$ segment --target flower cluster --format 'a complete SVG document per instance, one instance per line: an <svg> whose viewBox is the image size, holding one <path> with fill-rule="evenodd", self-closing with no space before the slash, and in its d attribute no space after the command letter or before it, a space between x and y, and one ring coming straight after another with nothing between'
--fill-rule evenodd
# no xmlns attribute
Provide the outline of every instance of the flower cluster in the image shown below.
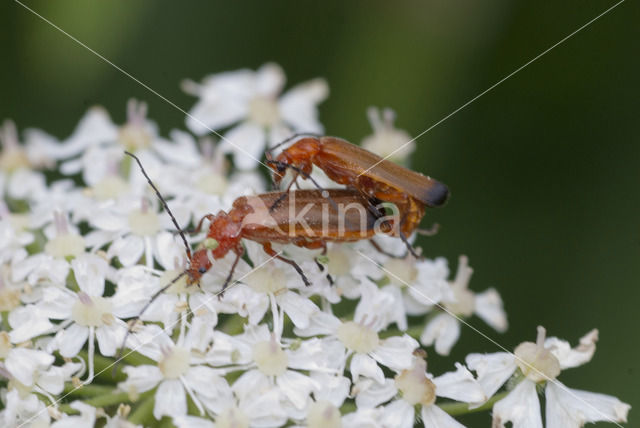
<svg viewBox="0 0 640 428"><path fill-rule="evenodd" d="M270 63L255 71L243 70L208 76L202 83L184 82L185 90L199 98L185 123L191 132L175 130L164 138L147 115L146 104L130 100L126 124L116 125L102 108L90 108L70 137L60 141L40 130L26 129L21 142L14 123L6 121L1 128L0 177L0 310L2 314L0 340L1 427L156 426L162 419L178 427L414 427L462 427L453 415L492 408L493 427L543 427L538 394L545 394L547 427L579 427L590 421L625 422L630 406L611 396L569 389L557 380L562 370L588 363L595 351L597 330L590 332L574 347L539 328L536 342L523 342L511 352L472 354L443 374L431 374L425 349L447 356L461 335L461 326L474 314L500 333L508 328L500 294L493 288L477 293L469 287L472 271L465 256L460 257L455 275L445 259L413 258L398 239L378 235L376 248L370 241L330 244L318 265L319 252L288 245L277 248L299 264L312 284L306 287L291 266L267 256L260 245L247 240L232 283L223 296L218 295L235 259L231 256L216 260L197 286L188 286L184 278L158 293L189 266L185 250L172 222L127 151L135 153L166 200L177 222L186 230L206 214L229 210L236 197L266 192L265 174L257 169L265 148L297 132L322 132L316 106L328 96L328 86L321 78L301 84L280 95L286 81L282 69ZM374 133L363 140L363 146L404 163L414 148L407 133L395 128L393 111L368 110ZM192 245L203 244L204 234L187 237ZM126 353L116 365L116 358L126 336ZM217 144L210 133L223 137Z"/></svg>

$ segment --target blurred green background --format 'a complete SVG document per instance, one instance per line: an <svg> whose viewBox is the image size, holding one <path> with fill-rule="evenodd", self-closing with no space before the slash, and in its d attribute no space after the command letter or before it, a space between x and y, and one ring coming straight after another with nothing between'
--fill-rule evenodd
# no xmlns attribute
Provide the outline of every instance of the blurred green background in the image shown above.
<svg viewBox="0 0 640 428"><path fill-rule="evenodd" d="M471 287L478 291L494 285L502 294L510 320L510 331L500 336L476 318L471 323L509 349L535 337L537 324L574 343L594 326L600 329L599 347L591 364L562 373L560 380L571 387L612 394L633 405L640 404L639 375L634 363L640 360L639 322L640 282L640 143L640 49L640 9L637 2L627 1L418 139L414 168L448 183L453 193L447 207L428 214L424 227L437 220L442 226L439 235L421 242L428 256L445 255L455 270L458 254L467 254L475 271ZM320 109L327 132L357 142L371 131L364 112L369 105L393 107L398 114L397 126L417 135L610 7L613 1L526 2L501 0L471 1L266 2L74 1L26 1L26 4L183 108L189 109L196 100L180 91L179 82L186 77L200 80L205 74L276 62L284 67L290 85L318 76L327 78L332 93ZM59 137L67 137L90 105L103 104L119 124L124 120L126 101L132 96L146 101L165 136L172 127L185 128L182 114L11 0L0 5L1 86L0 118L14 118L20 129L37 126ZM471 351L495 352L499 349L466 327L452 357L460 361ZM430 367L436 374L452 368L452 362L431 354ZM487 413L462 419L469 426L490 426Z"/></svg>

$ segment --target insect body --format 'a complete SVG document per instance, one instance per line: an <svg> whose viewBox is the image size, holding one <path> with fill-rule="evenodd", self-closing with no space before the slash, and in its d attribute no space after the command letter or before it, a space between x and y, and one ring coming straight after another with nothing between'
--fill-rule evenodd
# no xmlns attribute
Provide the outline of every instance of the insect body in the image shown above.
<svg viewBox="0 0 640 428"><path fill-rule="evenodd" d="M244 250L241 243L241 239L248 239L262 244L264 250L267 254L293 266L308 286L309 282L299 266L292 260L282 257L272 247L272 243L289 244L311 249L326 249L326 242L346 242L372 238L376 232L390 232L390 227L382 221L382 213L373 211L367 206L373 202L364 197L359 191L352 189L335 189L326 191L314 190L295 190L273 210L270 209L277 200L282 200L283 192L274 192L252 196L241 197L235 200L231 209L227 212L221 211L216 215L210 214L205 216L195 229L196 234L201 228L205 219L210 222L204 247L194 253L187 271L187 283L198 283L203 274L210 269L214 260L224 257L230 250L236 253L236 259L223 288L229 283L235 267ZM334 203L329 204L327 198Z"/></svg>
<svg viewBox="0 0 640 428"><path fill-rule="evenodd" d="M181 237L186 248L188 267L180 276L174 279L172 283L186 274L188 284L199 284L201 277L212 267L214 260L225 257L231 250L237 255L220 293L225 290L232 278L234 270L243 254L242 239L249 239L261 243L265 252L271 256L291 265L299 274L306 285L310 283L303 271L295 262L280 255L272 247L272 243L292 244L309 249L326 248L326 242L346 242L372 238L376 232L389 233L394 222L386 221L383 213L375 208L376 201L368 198L356 189L312 190L296 190L283 200L284 192L274 192L253 196L248 196L237 198L228 212L221 211L216 214L207 214L199 222L193 233L197 233L201 230L205 219L210 222L206 238L201 248L192 253L183 232L168 207L164 199L147 174L138 158L129 152L124 152L135 159L148 182L162 202ZM281 201L276 208L272 209L277 201ZM171 283L158 292L163 292ZM380 225L376 230L376 224Z"/></svg>
<svg viewBox="0 0 640 428"><path fill-rule="evenodd" d="M410 170L339 138L333 137L306 137L299 140L283 151L275 159L267 152L267 164L275 171L274 184L279 184L287 167L294 170L294 179L301 175L305 178L309 178L314 164L321 169L334 181L359 191L367 197L396 204L402 216L398 230L393 233L405 240L418 226L425 212L425 207L438 207L445 203L449 194L447 186L431 178Z"/></svg>
<svg viewBox="0 0 640 428"><path fill-rule="evenodd" d="M318 190L294 190L283 202L282 191L237 198L228 212L220 211L216 215L208 214L201 219L194 232L201 230L205 219L210 222L206 238L201 248L192 253L182 230L169 209L164 199L147 174L138 158L129 152L124 152L136 160L143 174L163 204L182 239L186 249L188 268L155 293L141 310L127 331L117 361L122 357L127 338L136 322L160 294L186 275L187 284L199 284L202 277L212 266L214 261L223 257L232 250L237 256L218 296L222 296L233 276L233 272L244 252L241 239L248 239L261 243L266 253L294 267L307 286L311 283L295 261L283 257L272 248L272 243L292 244L309 249L326 249L326 242L348 242L372 238L377 232L388 233L391 228L382 213L370 208L376 201L370 200L354 189ZM282 201L275 210L270 208L277 201Z"/></svg>

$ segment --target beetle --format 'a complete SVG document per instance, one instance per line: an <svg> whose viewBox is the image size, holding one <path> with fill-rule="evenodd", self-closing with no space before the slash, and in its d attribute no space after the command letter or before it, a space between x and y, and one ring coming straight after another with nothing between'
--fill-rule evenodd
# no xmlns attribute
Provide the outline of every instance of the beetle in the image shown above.
<svg viewBox="0 0 640 428"><path fill-rule="evenodd" d="M273 178L275 186L279 185L287 169L294 170L294 178L289 186L295 182L298 177L309 178L314 165L323 170L329 178L338 183L357 190L368 198L395 204L403 217L393 235L402 238L410 251L415 254L407 239L417 228L425 212L426 207L438 207L444 205L449 195L448 186L432 178L408 169L337 137L323 136L304 137L296 141L274 158L271 151L300 135L296 135L270 149L266 154L266 163L274 171Z"/></svg>
<svg viewBox="0 0 640 428"><path fill-rule="evenodd" d="M376 199L368 198L356 189L306 190L291 191L290 196L283 200L282 196L290 194L282 191L237 198L228 212L222 211L204 216L192 232L197 234L202 229L205 219L209 221L207 236L201 248L192 253L183 232L162 196L135 155L125 152L136 161L146 179L164 206L183 241L188 259L188 267L174 282L186 274L187 285L199 284L200 279L211 267L214 260L222 258L231 251L237 255L221 290L225 290L244 251L241 243L242 239L248 239L262 244L264 251L269 255L291 265L298 272L306 286L311 284L303 271L294 261L281 256L272 247L272 243L291 244L310 249L326 249L326 242L348 242L371 239L377 233L391 233L396 222L390 221L385 210L380 208ZM278 200L277 210L271 209ZM327 205L327 199L333 203Z"/></svg>
<svg viewBox="0 0 640 428"><path fill-rule="evenodd" d="M134 159L170 217L185 246L188 262L187 268L155 293L140 311L128 329L118 359L123 356L124 344L134 325L157 297L184 276L188 285L199 284L202 277L212 266L214 261L223 257L231 251L235 253L236 257L219 293L220 298L232 279L234 271L244 252L241 239L248 239L262 244L264 251L270 256L291 265L298 272L306 286L311 284L297 262L282 256L272 248L272 243L290 244L309 249L321 249L326 252L326 242L350 242L373 238L376 233L390 233L394 224L383 210L371 209L378 201L368 199L360 192L354 189L310 190L295 190L283 201L283 192L273 192L252 196L245 196L237 198L228 212L220 211L216 214L207 214L198 223L192 233L198 233L202 228L205 220L209 221L207 236L200 248L192 252L186 240L185 235L161 194L149 177L138 157L131 153L124 152ZM282 201L275 210L271 208L277 200ZM316 263L323 270L317 258ZM334 203L328 205L328 199Z"/></svg>

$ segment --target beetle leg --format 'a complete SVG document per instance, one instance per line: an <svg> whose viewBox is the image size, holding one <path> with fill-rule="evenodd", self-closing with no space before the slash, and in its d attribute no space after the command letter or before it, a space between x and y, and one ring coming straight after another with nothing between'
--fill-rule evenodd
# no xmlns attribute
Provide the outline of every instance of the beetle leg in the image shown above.
<svg viewBox="0 0 640 428"><path fill-rule="evenodd" d="M417 259L420 259L421 257L415 250L411 244L408 240L407 236L403 233L402 228L402 226L405 221L407 217L406 213L401 220L399 225L398 232L400 238L405 244L410 254Z"/></svg>
<svg viewBox="0 0 640 428"><path fill-rule="evenodd" d="M263 243L263 248L266 253L272 257L276 258L292 266L297 272L301 277L303 281L306 286L310 286L311 283L306 276L303 271L298 264L294 261L281 256L273 249L270 242Z"/></svg>
<svg viewBox="0 0 640 428"><path fill-rule="evenodd" d="M322 255L323 256L327 254L327 246L325 241L320 241L316 248L322 248L321 256ZM318 259L318 257L315 257L314 260L320 271L323 272L325 271L325 267ZM327 272L326 277L330 285L334 285L334 281L331 275Z"/></svg>
<svg viewBox="0 0 640 428"><path fill-rule="evenodd" d="M208 214L204 216L203 216L196 227L192 229L187 230L187 233L192 234L196 234L200 232L202 228L203 223L205 219L209 220L209 222L212 222L215 217L216 216L212 214Z"/></svg>
<svg viewBox="0 0 640 428"><path fill-rule="evenodd" d="M296 171L294 176L284 192L283 192L281 196L277 198L275 202L273 203L269 209L269 213L272 213L278 206L283 200L287 198L290 190L292 186L297 180L299 173L300 172Z"/></svg>
<svg viewBox="0 0 640 428"><path fill-rule="evenodd" d="M236 258L233 263L228 275L224 282L221 290L218 294L218 299L221 300L225 291L232 279L235 270L238 263L244 252L243 246L239 246L234 250L236 254Z"/></svg>

